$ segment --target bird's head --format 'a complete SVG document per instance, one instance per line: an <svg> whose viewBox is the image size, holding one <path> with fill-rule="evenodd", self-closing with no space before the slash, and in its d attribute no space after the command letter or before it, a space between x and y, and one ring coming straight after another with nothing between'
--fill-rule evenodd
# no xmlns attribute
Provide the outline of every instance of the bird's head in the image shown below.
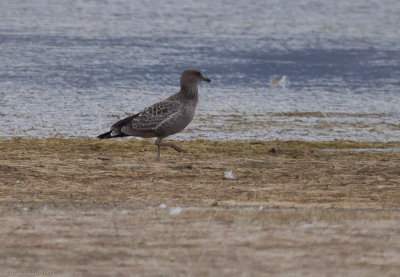
<svg viewBox="0 0 400 277"><path fill-rule="evenodd" d="M203 76L201 72L195 69L186 69L188 70L184 70L181 75L180 82L181 87L190 87L194 85L196 85L201 81L211 82L211 80L210 79Z"/></svg>

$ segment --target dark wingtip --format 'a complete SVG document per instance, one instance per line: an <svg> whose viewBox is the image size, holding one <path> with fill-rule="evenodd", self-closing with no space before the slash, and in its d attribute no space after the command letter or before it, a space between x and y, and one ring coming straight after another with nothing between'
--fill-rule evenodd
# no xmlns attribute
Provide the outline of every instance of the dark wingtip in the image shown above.
<svg viewBox="0 0 400 277"><path fill-rule="evenodd" d="M108 132L107 132L96 137L100 139L105 139L113 137L111 135L111 131L110 131Z"/></svg>

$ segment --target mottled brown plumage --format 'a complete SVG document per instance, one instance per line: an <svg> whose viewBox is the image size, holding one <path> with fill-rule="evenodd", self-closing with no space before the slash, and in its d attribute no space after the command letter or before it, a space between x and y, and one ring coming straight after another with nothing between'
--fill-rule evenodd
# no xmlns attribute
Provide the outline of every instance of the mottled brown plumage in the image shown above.
<svg viewBox="0 0 400 277"><path fill-rule="evenodd" d="M158 148L157 155L157 160L160 160L160 146L169 146L182 153L184 150L176 145L165 143L161 143L161 140L168 136L175 134L181 131L192 121L198 101L198 82L203 81L211 82L211 80L203 76L198 70L188 69L181 74L180 84L181 88L179 92L166 99L146 108L142 111L136 114L121 120L112 125L110 131L99 136L100 139L130 136L136 136L146 138L157 137L156 144Z"/></svg>

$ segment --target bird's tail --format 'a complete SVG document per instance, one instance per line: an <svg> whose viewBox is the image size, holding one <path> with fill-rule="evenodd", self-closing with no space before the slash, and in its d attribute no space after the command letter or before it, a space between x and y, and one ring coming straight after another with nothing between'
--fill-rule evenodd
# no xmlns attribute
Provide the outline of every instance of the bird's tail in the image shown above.
<svg viewBox="0 0 400 277"><path fill-rule="evenodd" d="M96 137L100 139L105 139L121 137L130 136L130 135L123 133L121 129L125 126L129 125L131 123L132 119L138 116L140 114L138 113L123 119L119 121L113 125L112 126L110 131L105 133L98 136Z"/></svg>
<svg viewBox="0 0 400 277"><path fill-rule="evenodd" d="M98 136L97 137L97 138L102 139L107 139L121 137L130 136L128 135L123 133L119 133L114 135L112 135L112 131L110 131L105 133L104 133Z"/></svg>
<svg viewBox="0 0 400 277"><path fill-rule="evenodd" d="M98 136L97 137L97 138L102 139L108 139L113 137L111 134L112 131L111 131L104 133Z"/></svg>

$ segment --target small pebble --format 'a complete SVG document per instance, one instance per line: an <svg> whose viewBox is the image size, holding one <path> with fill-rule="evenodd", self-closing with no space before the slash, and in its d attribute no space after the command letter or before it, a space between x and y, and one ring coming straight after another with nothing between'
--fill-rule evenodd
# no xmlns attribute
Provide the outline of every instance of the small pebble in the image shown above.
<svg viewBox="0 0 400 277"><path fill-rule="evenodd" d="M110 160L109 158L98 157L99 160L105 161Z"/></svg>

